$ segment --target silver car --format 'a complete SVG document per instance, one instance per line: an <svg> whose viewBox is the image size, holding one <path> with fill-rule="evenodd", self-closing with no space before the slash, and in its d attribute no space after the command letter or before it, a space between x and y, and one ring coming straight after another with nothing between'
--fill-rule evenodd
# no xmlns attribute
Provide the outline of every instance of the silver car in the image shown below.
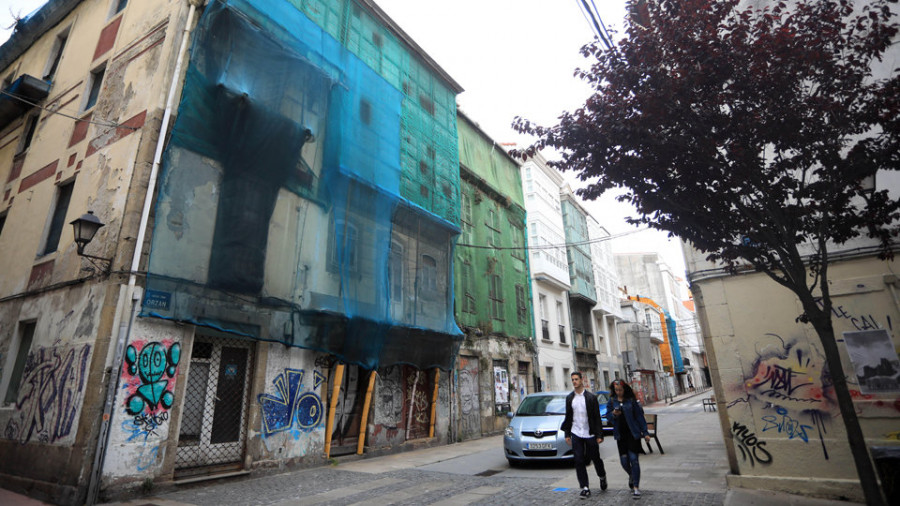
<svg viewBox="0 0 900 506"><path fill-rule="evenodd" d="M565 416L565 399L569 392L542 392L527 395L518 408L505 431L504 444L505 455L511 465L526 461L555 460L559 459L570 460L574 458L572 448L566 442L564 433L560 428Z"/></svg>

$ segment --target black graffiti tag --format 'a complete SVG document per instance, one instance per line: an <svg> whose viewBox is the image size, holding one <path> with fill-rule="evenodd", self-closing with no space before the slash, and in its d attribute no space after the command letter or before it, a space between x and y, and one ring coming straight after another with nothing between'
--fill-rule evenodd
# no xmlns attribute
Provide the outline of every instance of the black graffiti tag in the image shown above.
<svg viewBox="0 0 900 506"><path fill-rule="evenodd" d="M772 398L786 399L789 400L809 402L822 402L818 399L797 398L792 395L797 389L814 384L810 382L795 384L793 380L800 373L794 372L791 368L787 368L776 365L767 365L763 381L756 387L763 388L768 387L760 393Z"/></svg>
<svg viewBox="0 0 900 506"><path fill-rule="evenodd" d="M733 422L732 432L735 440L744 460L749 460L753 467L757 461L761 464L770 464L772 461L772 456L765 448L766 442L760 440L744 425L737 422Z"/></svg>

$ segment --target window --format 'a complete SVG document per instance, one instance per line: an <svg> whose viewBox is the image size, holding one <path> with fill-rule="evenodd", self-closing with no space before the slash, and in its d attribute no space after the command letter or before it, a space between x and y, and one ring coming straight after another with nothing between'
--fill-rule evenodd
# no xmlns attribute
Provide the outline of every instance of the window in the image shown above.
<svg viewBox="0 0 900 506"><path fill-rule="evenodd" d="M127 6L128 0L113 0L112 5L112 11L110 16L117 14L123 10Z"/></svg>
<svg viewBox="0 0 900 506"><path fill-rule="evenodd" d="M557 300L556 302L557 308L557 314L560 344L566 344L566 340L565 331L566 327L563 323L565 320L563 316L563 306L562 302Z"/></svg>
<svg viewBox="0 0 900 506"><path fill-rule="evenodd" d="M66 222L66 217L74 185L74 181L58 186L57 196L44 246L40 254L45 255L56 251L58 247L61 234Z"/></svg>
<svg viewBox="0 0 900 506"><path fill-rule="evenodd" d="M463 222L471 224L472 222L472 205L470 196L466 193L462 193L461 198L462 196L462 214L461 219Z"/></svg>
<svg viewBox="0 0 900 506"><path fill-rule="evenodd" d="M517 318L518 324L525 324L527 321L527 311L525 289L523 285L517 284L515 288L516 290Z"/></svg>
<svg viewBox="0 0 900 506"><path fill-rule="evenodd" d="M389 273L391 281L391 298L394 303L402 301L403 289L404 271L403 267L404 261L404 246L397 241L393 241L391 245L390 258Z"/></svg>
<svg viewBox="0 0 900 506"><path fill-rule="evenodd" d="M524 260L525 254L524 242L525 232L523 228L515 225L511 225L512 239L512 245L515 249L511 251L512 256L521 260Z"/></svg>
<svg viewBox="0 0 900 506"><path fill-rule="evenodd" d="M7 214L3 213L5 214L0 214L0 236L2 236L2 231L5 225Z"/></svg>
<svg viewBox="0 0 900 506"><path fill-rule="evenodd" d="M556 390L556 385L554 379L554 371L553 367L545 367L545 371L546 385L545 384L546 391L551 391Z"/></svg>
<svg viewBox="0 0 900 506"><path fill-rule="evenodd" d="M18 154L24 153L29 149L34 137L38 123L38 114L33 114L28 116L25 120L22 138L19 145L17 153Z"/></svg>
<svg viewBox="0 0 900 506"><path fill-rule="evenodd" d="M69 28L67 28L57 36L54 42L49 59L47 63L46 69L42 78L45 81L52 81L58 68L67 40L69 32Z"/></svg>
<svg viewBox="0 0 900 506"><path fill-rule="evenodd" d="M490 231L490 244L496 247L500 246L500 235L498 215L494 209L490 209L488 213L488 220L486 224Z"/></svg>
<svg viewBox="0 0 900 506"><path fill-rule="evenodd" d="M474 293L474 277L472 265L467 259L462 264L462 285L464 297L462 311L474 314L477 314L476 303Z"/></svg>
<svg viewBox="0 0 900 506"><path fill-rule="evenodd" d="M88 82L87 97L83 110L89 110L95 105L98 99L105 73L105 66L103 66L91 72Z"/></svg>
<svg viewBox="0 0 900 506"><path fill-rule="evenodd" d="M422 255L421 284L421 289L425 290L425 294L433 294L437 289L437 264L435 258L428 255Z"/></svg>
<svg viewBox="0 0 900 506"><path fill-rule="evenodd" d="M357 271L358 251L359 244L358 239L358 231L356 226L343 220L339 220L334 223L332 238L330 245L329 265L333 269L347 270L351 272Z"/></svg>
<svg viewBox="0 0 900 506"><path fill-rule="evenodd" d="M491 315L493 319L503 320L503 309L502 286L501 280L499 275L495 274L491 276L489 297L491 300Z"/></svg>
<svg viewBox="0 0 900 506"><path fill-rule="evenodd" d="M4 405L12 404L17 401L19 390L25 367L27 357L30 350L33 339L35 328L35 322L30 322L20 324L20 338L18 348L4 399Z"/></svg>

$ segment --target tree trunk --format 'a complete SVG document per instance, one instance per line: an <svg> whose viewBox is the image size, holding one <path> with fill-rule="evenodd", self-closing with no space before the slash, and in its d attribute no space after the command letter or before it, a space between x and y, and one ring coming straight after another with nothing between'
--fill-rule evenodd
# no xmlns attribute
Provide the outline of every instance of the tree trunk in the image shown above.
<svg viewBox="0 0 900 506"><path fill-rule="evenodd" d="M860 481L867 505L874 506L884 506L886 503L879 487L874 468L864 437L848 387L835 337L830 313L824 312L813 303L811 308L806 306L805 310L822 343L828 369L832 382L840 411L846 430L848 441Z"/></svg>

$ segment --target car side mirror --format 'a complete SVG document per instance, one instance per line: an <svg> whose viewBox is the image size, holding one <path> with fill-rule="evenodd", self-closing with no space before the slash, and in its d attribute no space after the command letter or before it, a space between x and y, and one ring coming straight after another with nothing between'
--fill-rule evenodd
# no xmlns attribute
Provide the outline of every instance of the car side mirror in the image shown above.
<svg viewBox="0 0 900 506"><path fill-rule="evenodd" d="M506 415L507 418L512 419L514 417L514 413L510 411L511 412L507 412Z"/></svg>

